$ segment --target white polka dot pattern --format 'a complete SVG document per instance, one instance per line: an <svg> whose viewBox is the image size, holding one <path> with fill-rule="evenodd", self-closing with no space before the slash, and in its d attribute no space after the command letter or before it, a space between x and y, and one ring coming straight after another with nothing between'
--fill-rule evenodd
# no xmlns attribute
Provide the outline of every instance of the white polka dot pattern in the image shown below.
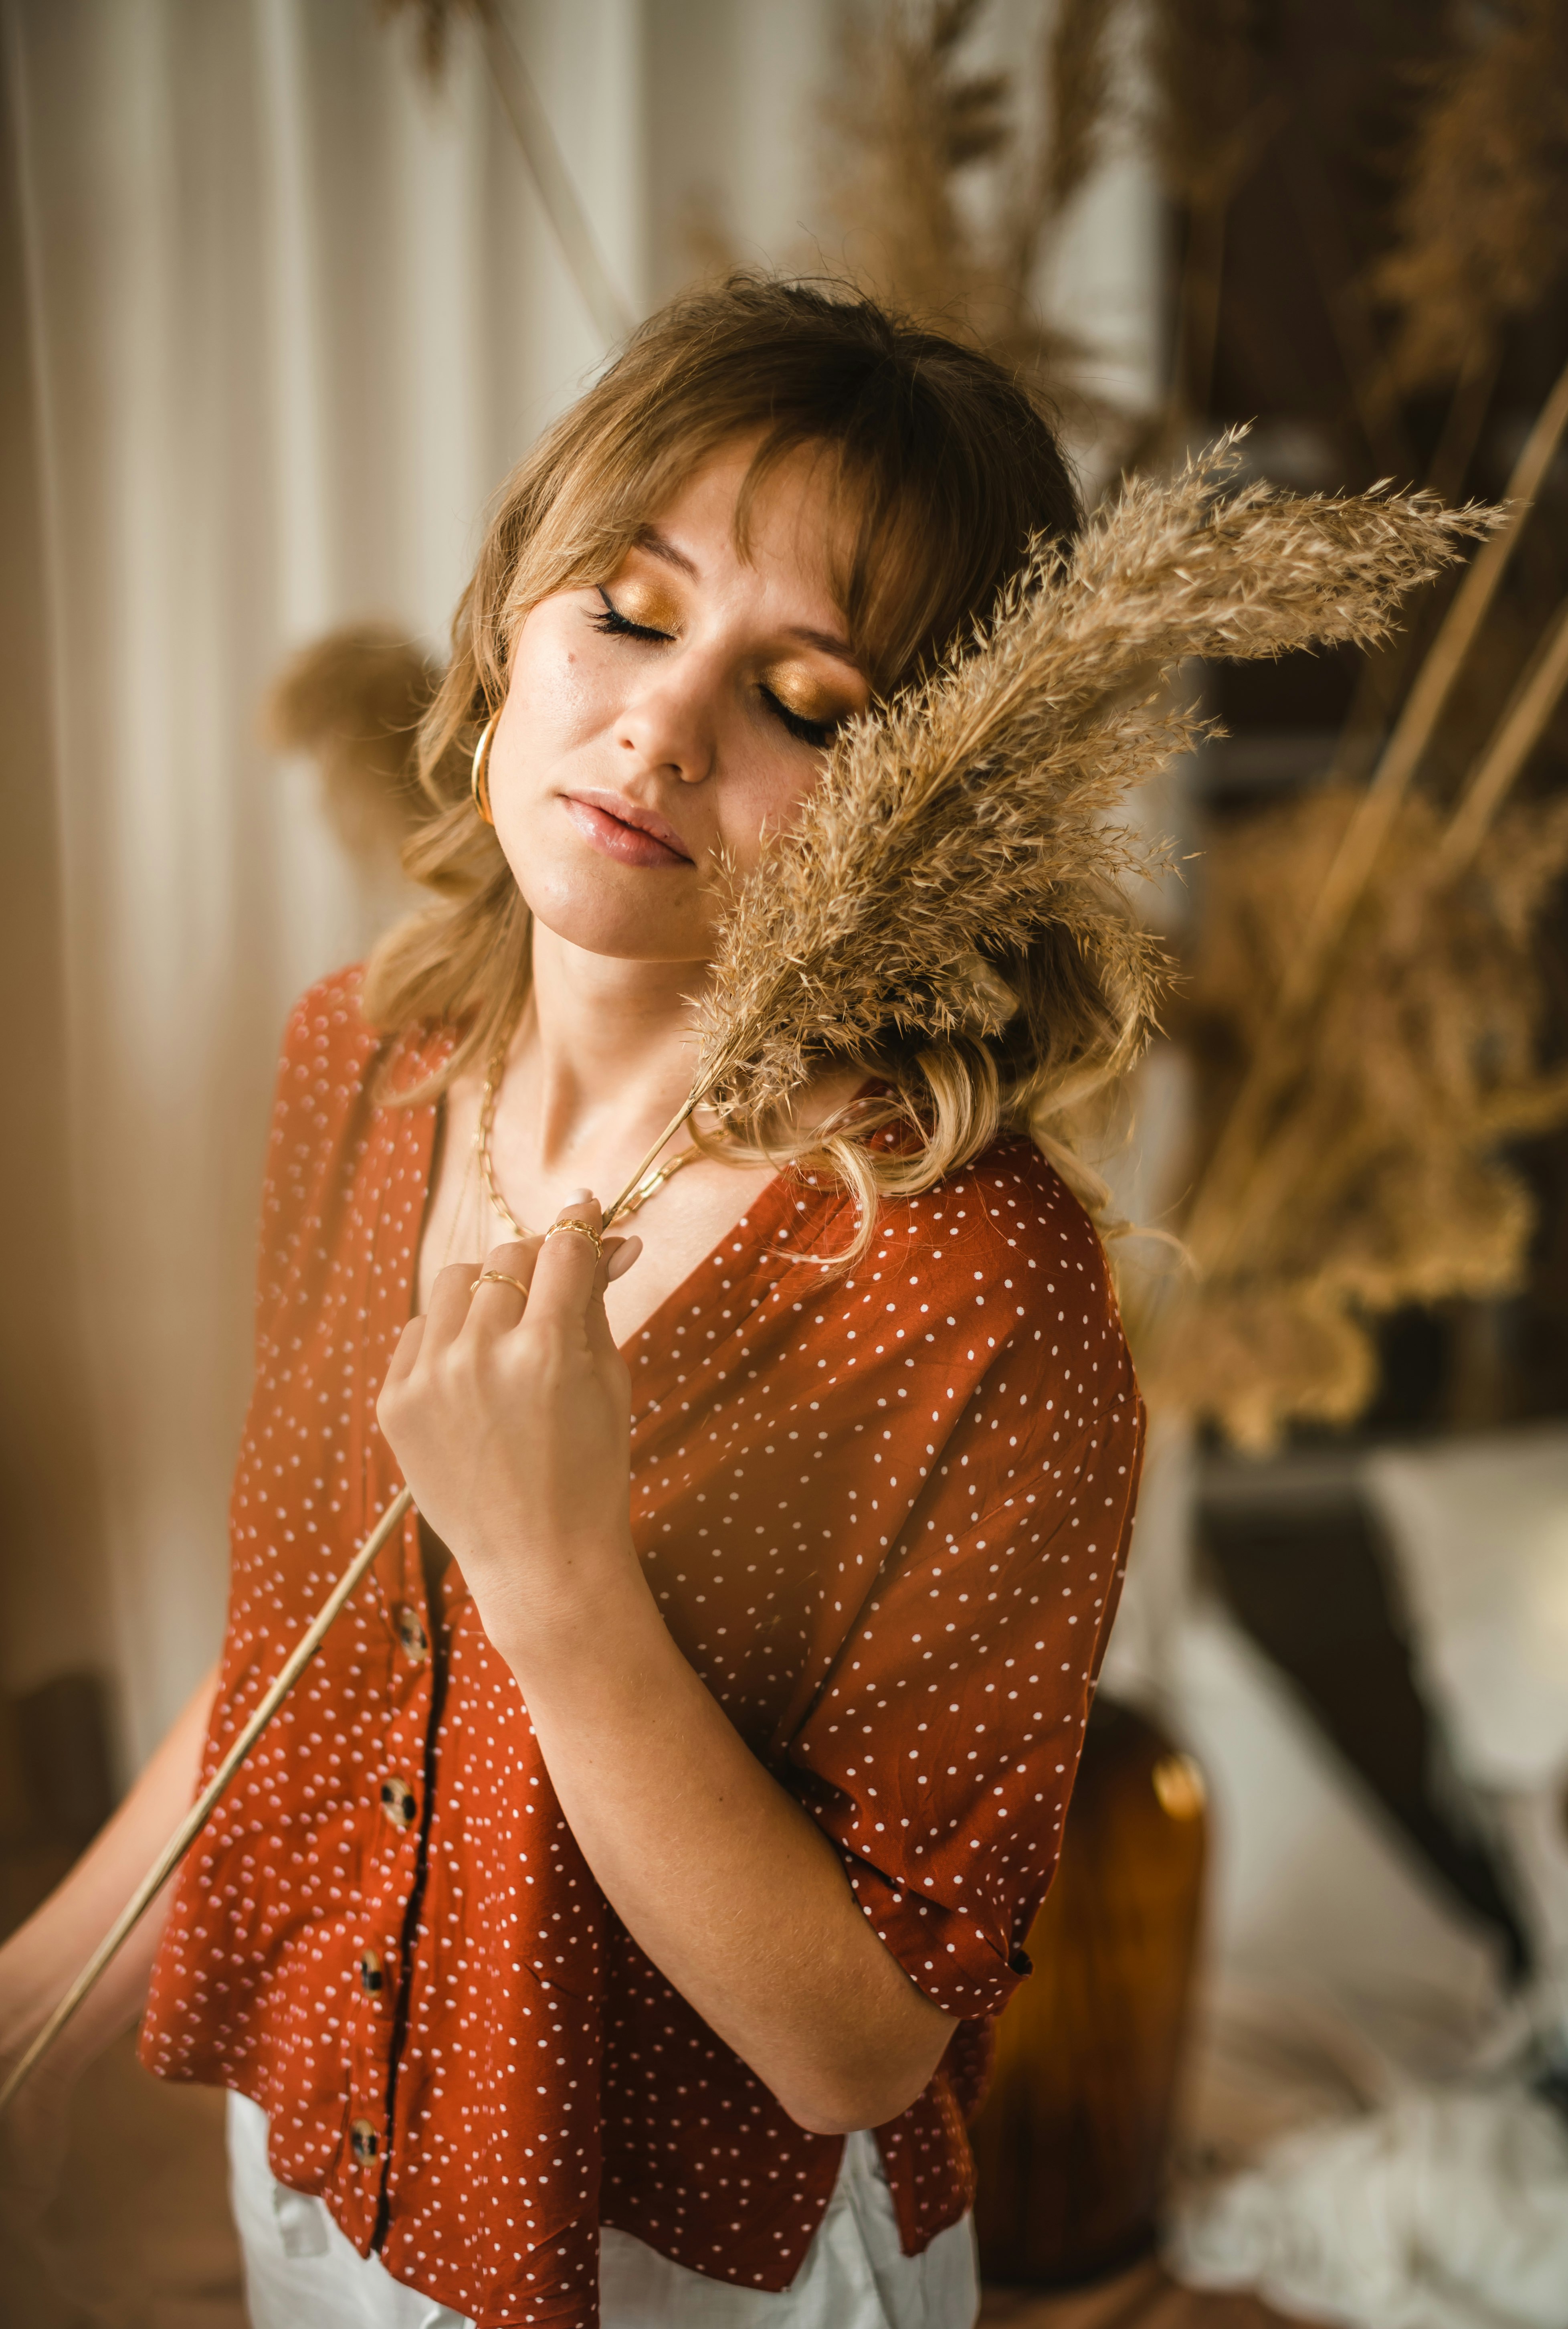
<svg viewBox="0 0 1568 2329"><path fill-rule="evenodd" d="M862 1909L918 1985L962 2022L940 2072L917 2104L878 2135L910 2253L969 2205L973 2174L962 2124L984 2089L989 2023L1020 1976L1018 1952L1054 1869L1093 1683L1120 1584L1142 1419L1099 1243L1077 1204L1030 1146L1010 1141L926 1195L887 1204L869 1260L824 1286L819 1262L847 1241L848 1200L783 1175L627 1348L634 1385L634 1532L670 1631L747 1742L834 1839ZM803 2132L653 1968L603 1900L560 1815L514 1679L486 1641L460 1579L431 1608L413 1526L387 1552L221 1806L176 1888L142 2044L149 2068L240 2089L269 2113L273 2173L320 2194L362 2253L377 2242L392 2274L488 2328L596 2321L596 2224L613 2222L701 2273L767 2289L789 2285L827 2205L842 2145ZM377 1074L408 1084L444 1057L446 1037L382 1053L359 1018L354 973L307 995L289 1027L264 1205L256 1388L233 1494L230 1622L207 1759L213 1763L397 1482L373 1401L408 1305L433 1151L434 1111L372 1105Z"/></svg>

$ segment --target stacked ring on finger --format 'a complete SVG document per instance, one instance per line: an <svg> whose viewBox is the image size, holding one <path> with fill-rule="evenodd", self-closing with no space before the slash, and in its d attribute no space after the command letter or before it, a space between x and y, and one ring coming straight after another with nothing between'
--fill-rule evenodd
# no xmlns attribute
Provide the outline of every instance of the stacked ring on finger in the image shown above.
<svg viewBox="0 0 1568 2329"><path fill-rule="evenodd" d="M529 1295L529 1288L521 1281L507 1273L486 1268L474 1280L470 1287L470 1293L476 1291L480 1285L485 1282L503 1283L514 1288L522 1297L526 1304Z"/></svg>
<svg viewBox="0 0 1568 2329"><path fill-rule="evenodd" d="M578 1234L587 1239L593 1245L596 1255L602 1256L603 1248L601 1237L587 1222L576 1220L558 1220L545 1234L546 1241L558 1233L568 1232Z"/></svg>

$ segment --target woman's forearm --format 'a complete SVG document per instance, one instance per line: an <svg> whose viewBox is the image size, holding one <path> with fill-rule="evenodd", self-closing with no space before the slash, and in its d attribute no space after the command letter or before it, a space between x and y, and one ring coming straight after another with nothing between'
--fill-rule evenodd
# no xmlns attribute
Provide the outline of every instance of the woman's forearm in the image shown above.
<svg viewBox="0 0 1568 2329"><path fill-rule="evenodd" d="M214 1669L200 1684L122 1805L66 1879L0 1951L0 2060L10 2062L24 2051L144 1878L192 1802L216 1677ZM138 2018L145 2005L150 1973L166 1914L166 1893L155 1902L49 2056L50 2075L70 2076Z"/></svg>
<svg viewBox="0 0 1568 2329"><path fill-rule="evenodd" d="M858 1908L837 1852L750 1751L672 1641L637 1570L630 1568L621 1584L577 1613L559 1613L510 1655L566 1818L603 1891L642 1948L724 2041L746 2060L802 2126L826 2134L880 2124L907 2107L930 2079L955 2025L907 1977Z"/></svg>

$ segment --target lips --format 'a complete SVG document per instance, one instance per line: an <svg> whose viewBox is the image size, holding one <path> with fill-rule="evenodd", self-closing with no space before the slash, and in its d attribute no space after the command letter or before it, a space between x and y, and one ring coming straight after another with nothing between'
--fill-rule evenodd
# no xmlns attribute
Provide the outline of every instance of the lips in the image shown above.
<svg viewBox="0 0 1568 2329"><path fill-rule="evenodd" d="M652 812L611 793L595 791L562 795L562 805L579 834L596 849L621 863L647 869L689 865L693 863L675 828Z"/></svg>

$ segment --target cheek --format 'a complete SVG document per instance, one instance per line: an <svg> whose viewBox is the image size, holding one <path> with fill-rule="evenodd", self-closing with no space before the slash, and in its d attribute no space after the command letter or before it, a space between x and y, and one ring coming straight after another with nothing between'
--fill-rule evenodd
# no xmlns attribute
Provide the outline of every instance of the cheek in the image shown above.
<svg viewBox="0 0 1568 2329"><path fill-rule="evenodd" d="M579 636L568 636L567 627L548 604L531 613L520 633L511 657L508 695L496 740L504 765L513 759L544 765L596 732L613 713L606 676Z"/></svg>
<svg viewBox="0 0 1568 2329"><path fill-rule="evenodd" d="M751 872L760 856L765 837L789 829L821 779L822 768L815 757L773 745L753 756L721 791L718 806L723 843L742 874Z"/></svg>

